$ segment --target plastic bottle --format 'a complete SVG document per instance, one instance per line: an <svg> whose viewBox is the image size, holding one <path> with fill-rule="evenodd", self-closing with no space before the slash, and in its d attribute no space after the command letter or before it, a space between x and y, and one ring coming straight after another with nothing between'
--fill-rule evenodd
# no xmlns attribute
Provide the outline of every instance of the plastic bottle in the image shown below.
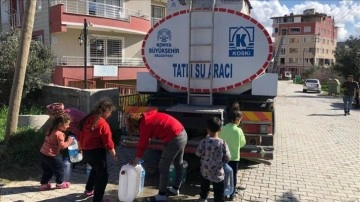
<svg viewBox="0 0 360 202"><path fill-rule="evenodd" d="M169 186L172 186L175 180L176 172L175 173L175 168L173 164L171 164L169 170L169 177L168 182ZM184 160L183 163L183 170L182 183L184 183L186 179L186 174L188 165L187 161Z"/></svg>
<svg viewBox="0 0 360 202"><path fill-rule="evenodd" d="M86 163L86 170L85 171L86 175L89 175L91 171L92 167L91 168L90 164Z"/></svg>
<svg viewBox="0 0 360 202"><path fill-rule="evenodd" d="M71 136L73 139L72 143L69 145L68 150L70 161L70 162L75 163L79 162L81 161L83 157L81 153L79 153L77 140L76 139L74 136Z"/></svg>
<svg viewBox="0 0 360 202"><path fill-rule="evenodd" d="M225 164L224 167L225 176L224 183L225 184L224 189L224 196L229 196L234 193L234 188L233 175L233 171L231 167L227 164Z"/></svg>
<svg viewBox="0 0 360 202"><path fill-rule="evenodd" d="M120 201L129 202L133 202L133 201L140 192L141 176L142 169L140 164L134 167L134 166L128 164L122 166L119 175L119 179L118 196Z"/></svg>
<svg viewBox="0 0 360 202"><path fill-rule="evenodd" d="M63 162L64 162L64 181L70 181L71 175L71 162L70 162L68 157L66 158L65 158Z"/></svg>
<svg viewBox="0 0 360 202"><path fill-rule="evenodd" d="M144 167L142 165L143 161L141 159L139 162L140 169L141 167L140 182L140 186L139 191L138 195L139 194L143 191L144 187L145 177L146 173Z"/></svg>

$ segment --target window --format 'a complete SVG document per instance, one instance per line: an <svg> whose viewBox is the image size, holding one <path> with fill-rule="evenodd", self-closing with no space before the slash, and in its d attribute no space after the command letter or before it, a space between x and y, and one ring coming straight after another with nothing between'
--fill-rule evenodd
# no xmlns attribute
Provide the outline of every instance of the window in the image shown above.
<svg viewBox="0 0 360 202"><path fill-rule="evenodd" d="M285 64L285 58L280 58L280 64L283 64L281 65Z"/></svg>
<svg viewBox="0 0 360 202"><path fill-rule="evenodd" d="M43 43L43 36L41 35L34 35L33 37L32 35L32 40L37 41Z"/></svg>
<svg viewBox="0 0 360 202"><path fill-rule="evenodd" d="M7 0L1 0L1 22L9 22L9 1Z"/></svg>
<svg viewBox="0 0 360 202"><path fill-rule="evenodd" d="M299 43L299 38L290 38L289 41L291 43Z"/></svg>
<svg viewBox="0 0 360 202"><path fill-rule="evenodd" d="M304 28L304 32L311 32L311 27L309 26L305 26Z"/></svg>
<svg viewBox="0 0 360 202"><path fill-rule="evenodd" d="M36 11L42 11L42 0L37 0L36 3Z"/></svg>
<svg viewBox="0 0 360 202"><path fill-rule="evenodd" d="M161 18L165 17L165 7L158 6L152 5L151 7L152 11L151 9L151 14L152 18Z"/></svg>
<svg viewBox="0 0 360 202"><path fill-rule="evenodd" d="M285 48L281 48L280 50L280 54L283 55L287 54L286 53L286 49Z"/></svg>
<svg viewBox="0 0 360 202"><path fill-rule="evenodd" d="M299 63L298 62L298 58L289 58L289 64Z"/></svg>
<svg viewBox="0 0 360 202"><path fill-rule="evenodd" d="M104 39L98 38L94 43L90 44L90 61L91 65L117 65L122 63L123 57L123 39L115 38L106 38ZM101 49L99 48L101 45Z"/></svg>
<svg viewBox="0 0 360 202"><path fill-rule="evenodd" d="M302 30L298 27L294 28L290 28L290 33L300 33L301 31Z"/></svg>
<svg viewBox="0 0 360 202"><path fill-rule="evenodd" d="M279 28L278 30L278 28L274 28L274 33L278 33Z"/></svg>
<svg viewBox="0 0 360 202"><path fill-rule="evenodd" d="M309 37L304 37L303 42L306 43L310 42L311 40L311 38Z"/></svg>
<svg viewBox="0 0 360 202"><path fill-rule="evenodd" d="M290 48L289 51L289 53L293 54L294 53L298 53L298 48Z"/></svg>

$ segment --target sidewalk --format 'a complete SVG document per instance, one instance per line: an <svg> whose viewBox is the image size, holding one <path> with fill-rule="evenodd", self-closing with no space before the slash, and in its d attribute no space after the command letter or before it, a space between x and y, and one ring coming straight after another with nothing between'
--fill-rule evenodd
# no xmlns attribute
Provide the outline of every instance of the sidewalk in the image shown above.
<svg viewBox="0 0 360 202"><path fill-rule="evenodd" d="M0 184L0 202L7 202L64 202L75 201L84 192L87 176L85 173L85 165L77 165L72 172L71 180L72 186L68 189L54 189L47 191L39 191L39 182L40 176L32 176L29 172L29 180L25 181L12 182L4 186ZM134 149L125 148L121 146L117 148L117 153L120 158L119 162L114 162L108 155L109 173L109 180L104 198L108 199L112 202L118 202L118 181L120 168L134 157L135 153ZM155 159L159 159L160 152L146 151L144 157L144 166L146 170L146 174L145 187L144 192L134 201L139 202L146 198L157 194L157 190L156 188L158 180L158 174L156 166L159 164ZM174 197L167 201L197 201L198 197L197 193L199 193L200 187L198 186L195 190L192 188L188 188L194 192L193 196L185 195ZM54 178L51 181L54 188L55 185ZM92 201L91 198L85 201ZM191 193L191 191L185 191Z"/></svg>

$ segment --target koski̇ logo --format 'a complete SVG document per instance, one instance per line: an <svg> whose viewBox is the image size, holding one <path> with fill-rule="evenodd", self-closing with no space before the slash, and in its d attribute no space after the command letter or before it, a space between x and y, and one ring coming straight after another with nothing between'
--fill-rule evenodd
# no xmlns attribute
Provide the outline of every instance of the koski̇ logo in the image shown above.
<svg viewBox="0 0 360 202"><path fill-rule="evenodd" d="M157 39L159 42L159 40L164 43L170 41L171 41L171 31L165 28L164 28L160 30L159 30L157 35Z"/></svg>
<svg viewBox="0 0 360 202"><path fill-rule="evenodd" d="M230 27L229 30L229 57L253 57L254 55L254 27L244 27L240 26L242 27Z"/></svg>

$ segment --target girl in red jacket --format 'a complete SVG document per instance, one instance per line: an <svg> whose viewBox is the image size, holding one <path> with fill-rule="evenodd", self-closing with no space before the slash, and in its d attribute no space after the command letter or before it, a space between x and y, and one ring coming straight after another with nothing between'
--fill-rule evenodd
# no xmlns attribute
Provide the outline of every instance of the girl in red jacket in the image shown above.
<svg viewBox="0 0 360 202"><path fill-rule="evenodd" d="M65 113L60 113L53 117L53 119L49 131L48 131L43 144L40 150L41 156L41 165L43 172L41 179L41 183L40 190L42 191L51 189L51 185L49 181L54 174L56 177L56 187L61 189L70 187L70 182L64 182L64 171L62 155L60 154L60 150L68 147L71 143L73 139L69 138L65 141L65 132L69 126L71 119L69 115Z"/></svg>
<svg viewBox="0 0 360 202"><path fill-rule="evenodd" d="M80 132L78 133L79 147L82 151L84 161L90 164L92 168L88 178L83 196L84 198L88 198L94 195L93 202L101 202L105 191L106 186L108 182L108 177L106 151L109 151L117 162L117 158L115 150L114 143L112 139L112 133L109 125L106 120L111 114L115 110L113 105L110 101L104 100L98 103L95 107L92 112L82 119L79 124Z"/></svg>
<svg viewBox="0 0 360 202"><path fill-rule="evenodd" d="M180 187L183 174L183 159L184 151L187 141L187 134L182 124L175 118L167 114L155 111L150 111L150 112L138 114L130 114L127 120L129 128L129 132L139 131L140 136L135 158L131 163L132 165L136 166L142 157L145 149L146 149L150 139L160 139L164 144L164 146L159 165L160 176L159 185L159 191L158 195L151 197L146 201L166 201L166 194L168 190L170 194L179 195L179 187ZM176 174L175 183L172 187L167 190L168 177L170 164L174 164Z"/></svg>

